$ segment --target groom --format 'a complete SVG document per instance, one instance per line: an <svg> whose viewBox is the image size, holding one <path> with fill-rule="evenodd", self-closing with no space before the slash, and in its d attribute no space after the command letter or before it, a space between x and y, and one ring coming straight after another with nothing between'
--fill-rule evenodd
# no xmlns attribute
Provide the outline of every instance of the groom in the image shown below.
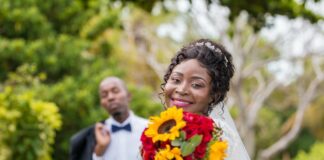
<svg viewBox="0 0 324 160"><path fill-rule="evenodd" d="M140 138L142 132L147 126L147 120L137 116L130 110L129 103L131 99L131 95L128 90L124 82L120 79L116 77L108 77L100 82L99 88L100 102L102 107L109 113L110 117L100 123L96 123L96 124L79 132L71 138L70 160L77 160L90 159L97 160L135 160L140 156L139 149L141 143Z"/></svg>

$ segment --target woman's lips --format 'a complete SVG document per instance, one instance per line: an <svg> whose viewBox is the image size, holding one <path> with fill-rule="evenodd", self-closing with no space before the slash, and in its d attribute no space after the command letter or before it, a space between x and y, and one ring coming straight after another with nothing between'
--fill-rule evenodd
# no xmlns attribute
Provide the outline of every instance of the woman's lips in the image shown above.
<svg viewBox="0 0 324 160"><path fill-rule="evenodd" d="M184 100L176 99L171 99L172 106L183 107L181 108L186 107L187 107L191 105L193 103Z"/></svg>

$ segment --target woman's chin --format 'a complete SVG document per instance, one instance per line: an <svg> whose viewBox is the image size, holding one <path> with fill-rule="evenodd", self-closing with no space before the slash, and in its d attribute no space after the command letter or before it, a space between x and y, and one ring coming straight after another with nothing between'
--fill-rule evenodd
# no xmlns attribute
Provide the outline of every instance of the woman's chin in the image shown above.
<svg viewBox="0 0 324 160"><path fill-rule="evenodd" d="M189 106L181 106L173 105L169 107L177 106L175 107L179 108L182 108L183 110L184 111L188 112L192 112L191 107Z"/></svg>

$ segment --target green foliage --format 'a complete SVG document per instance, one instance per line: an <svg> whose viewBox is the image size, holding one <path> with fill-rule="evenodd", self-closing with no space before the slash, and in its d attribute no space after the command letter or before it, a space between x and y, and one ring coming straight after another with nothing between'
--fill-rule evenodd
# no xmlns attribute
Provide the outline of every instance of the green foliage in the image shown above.
<svg viewBox="0 0 324 160"><path fill-rule="evenodd" d="M108 28L120 28L121 26L121 24L119 22L119 16L120 10L116 9L115 10L111 10L108 14L101 14L94 16L85 24L80 33L81 35L81 37L90 38L88 39L93 39L95 38Z"/></svg>
<svg viewBox="0 0 324 160"><path fill-rule="evenodd" d="M66 0L46 1L46 3L41 0L17 0L13 1L9 0L0 0L0 18L0 23L5 29L0 34L4 35L7 37L23 37L29 39L42 37L46 36L51 33L66 33L70 34L77 35L81 27L90 17L98 12L101 5L99 1L86 1L78 0L72 1ZM44 32L50 28L52 30L49 32ZM17 27L15 28L9 28L11 27ZM31 33L37 33L34 35Z"/></svg>
<svg viewBox="0 0 324 160"><path fill-rule="evenodd" d="M107 10L102 14L100 10L102 7L101 1L84 1L80 0L72 1L65 0L51 1L44 2L40 0L18 0L14 1L8 0L0 0L0 62L0 81L4 81L7 77L8 73L15 70L19 66L26 63L31 64L36 66L38 72L44 72L48 78L46 79L51 82L58 80L67 75L79 74L81 70L81 65L87 61L88 55L86 51L91 44L90 42L80 37L80 31L85 27L86 34L85 38L94 38L100 34L106 29L120 26L119 19L120 10L108 8L109 4L105 4ZM103 43L100 47L103 53L110 49L107 43ZM96 17L101 17L97 20L95 25L87 25Z"/></svg>
<svg viewBox="0 0 324 160"><path fill-rule="evenodd" d="M265 148L271 145L272 144L274 139L278 139L279 136L281 123L280 118L277 113L271 110L267 107L263 107L260 111L259 117L257 121L256 127L257 139L257 144L256 142L257 148Z"/></svg>
<svg viewBox="0 0 324 160"><path fill-rule="evenodd" d="M54 143L55 131L61 128L61 117L58 111L58 107L53 103L35 99L34 93L30 91L29 92L17 93L10 87L6 87L4 91L0 93L0 128L1 132L0 139L0 152L5 154L0 157L2 159L31 160L40 159L51 159L51 149L50 145Z"/></svg>
<svg viewBox="0 0 324 160"><path fill-rule="evenodd" d="M315 160L324 159L324 143L322 142L318 142L314 144L311 148L309 152L307 154L305 151L301 150L298 152L298 154L294 160Z"/></svg>
<svg viewBox="0 0 324 160"><path fill-rule="evenodd" d="M46 75L42 73L36 74L36 69L35 65L23 64L23 65L18 67L16 71L14 72L9 73L8 79L6 80L5 85L14 86L16 90L25 90L32 87L38 87L38 86L41 82L42 81L46 79Z"/></svg>
<svg viewBox="0 0 324 160"><path fill-rule="evenodd" d="M25 58L24 49L26 46L26 44L24 40L20 39L9 41L10 40L5 40L0 38L0 81L4 81L6 79L9 72L12 71L16 70L17 67L22 64Z"/></svg>
<svg viewBox="0 0 324 160"><path fill-rule="evenodd" d="M134 112L140 116L147 118L150 116L155 115L156 115L161 112L163 108L159 100L155 98L156 99L152 98L155 97L152 95L153 91L150 87L146 86L147 87L140 87L140 88L134 85L131 85L127 88L129 88L130 92L132 95L131 107Z"/></svg>
<svg viewBox="0 0 324 160"><path fill-rule="evenodd" d="M31 61L25 60L25 62L30 63L35 63L39 71L46 73L49 80L57 80L61 78L65 75L71 75L75 74L76 75L80 73L81 69L82 63L85 63L86 59L82 57L81 53L84 51L89 44L85 41L77 38L66 35L61 35L57 37L50 37L50 38L32 42L26 49L26 54L31 57Z"/></svg>
<svg viewBox="0 0 324 160"><path fill-rule="evenodd" d="M62 33L66 34L77 35L79 31L81 26L94 14L98 11L98 5L91 6L90 4L91 2L79 0L70 1L66 0L46 1L46 4L45 2L41 0L37 0L37 6L47 18L53 26L53 30L57 33Z"/></svg>
<svg viewBox="0 0 324 160"><path fill-rule="evenodd" d="M27 39L36 39L38 38L47 36L51 34L51 26L48 22L46 18L40 12L37 7L23 8L18 8L4 7L7 6L2 4L2 7L0 7L0 25L1 27L0 34L6 37L11 39L24 37Z"/></svg>
<svg viewBox="0 0 324 160"><path fill-rule="evenodd" d="M301 150L308 151L316 141L316 140L312 134L306 129L302 129L301 133L300 134L297 139L296 139L291 143L287 149L292 157L296 156L299 151Z"/></svg>
<svg viewBox="0 0 324 160"><path fill-rule="evenodd" d="M133 4L142 9L148 12L151 12L153 8L156 3L162 1L162 2L165 0L149 0L151 1L143 0L111 0L114 1L121 1L123 5Z"/></svg>
<svg viewBox="0 0 324 160"><path fill-rule="evenodd" d="M45 110L53 104L58 104L62 119L61 130L54 135L54 129L46 129L45 135L48 141L35 141L35 144L31 143L43 130L35 130L23 140L16 138L8 138L8 134L0 134L1 140L5 140L0 145L1 151L0 158L7 159L11 156L21 156L26 155L27 159L52 159L66 159L68 155L69 140L74 133L83 128L96 122L107 118L108 114L99 105L98 84L105 77L111 75L125 77L123 69L119 68L120 63L111 53L115 46L102 36L107 30L111 31L115 28L120 29L121 25L119 15L121 11L117 8L112 7L110 3L103 1L61 0L44 2L40 0L0 0L0 82L6 85L11 85L23 93L30 92L34 95L38 95L38 102L33 98L26 100L25 108L32 108L40 115L45 114L41 119L45 119L48 115ZM148 87L138 88L134 87L133 100L131 105L135 113L144 117L157 113L162 108L158 101L152 97L152 89ZM25 121L36 126L41 126L47 121L38 122L36 117L29 116L30 112L25 112L31 120ZM3 127L16 121L12 119L0 122ZM23 141L16 150L10 146L19 140ZM10 97L19 96L18 92L12 92ZM6 109L4 114L8 114L10 110ZM30 145L35 145L35 149L31 149ZM11 159L20 159L20 157L12 157ZM54 146L50 147L55 139Z"/></svg>
<svg viewBox="0 0 324 160"><path fill-rule="evenodd" d="M304 122L304 126L308 129L310 130L310 131L317 139L324 140L324 124L318 122L323 122L324 120L324 114L323 105L322 105L324 102L323 98L320 96L321 94L320 92L318 97L316 101L315 99L315 103L313 103L313 105L309 107L305 114ZM319 90L321 90L320 88Z"/></svg>
<svg viewBox="0 0 324 160"><path fill-rule="evenodd" d="M12 40L4 39L0 39L0 63L1 69L0 80L3 80L7 78L8 72L15 70L19 66L25 63L32 64L36 66L38 72L44 72L47 76L49 80L57 80L61 78L66 74L80 74L82 62L84 62L87 60L80 54L89 45L87 41L66 35L61 35L57 37L49 37L45 39L41 39L33 41L26 41L22 39L16 39Z"/></svg>
<svg viewBox="0 0 324 160"><path fill-rule="evenodd" d="M244 11L248 12L249 16L249 20L250 24L254 27L255 30L260 30L261 28L262 27L266 25L266 15L284 15L290 18L296 18L301 16L313 23L314 23L324 18L320 16L315 14L309 10L305 8L305 4L307 0L304 0L302 4L300 4L294 0L272 1L256 0L252 3L249 1L226 0L220 0L220 4L229 7L230 11L230 19L233 20L242 12L240 11Z"/></svg>

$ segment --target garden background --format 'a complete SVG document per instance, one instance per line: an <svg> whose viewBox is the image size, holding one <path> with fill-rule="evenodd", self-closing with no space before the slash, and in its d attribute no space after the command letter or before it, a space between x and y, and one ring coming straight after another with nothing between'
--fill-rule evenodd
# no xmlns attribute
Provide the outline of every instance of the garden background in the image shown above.
<svg viewBox="0 0 324 160"><path fill-rule="evenodd" d="M33 160L68 159L69 140L75 132L107 117L106 112L100 107L98 95L98 83L106 76L114 75L125 79L133 96L131 106L135 113L146 118L159 113L163 108L159 99L160 87L164 72L171 58L184 44L199 38L209 38L222 44L233 54L236 71L226 103L234 119L247 149L252 159L272 159L299 160L324 159L324 101L323 97L324 85L324 23L323 19L324 2L317 0L246 1L224 0L150 0L51 0L47 1L37 0L0 0L0 160Z"/></svg>

